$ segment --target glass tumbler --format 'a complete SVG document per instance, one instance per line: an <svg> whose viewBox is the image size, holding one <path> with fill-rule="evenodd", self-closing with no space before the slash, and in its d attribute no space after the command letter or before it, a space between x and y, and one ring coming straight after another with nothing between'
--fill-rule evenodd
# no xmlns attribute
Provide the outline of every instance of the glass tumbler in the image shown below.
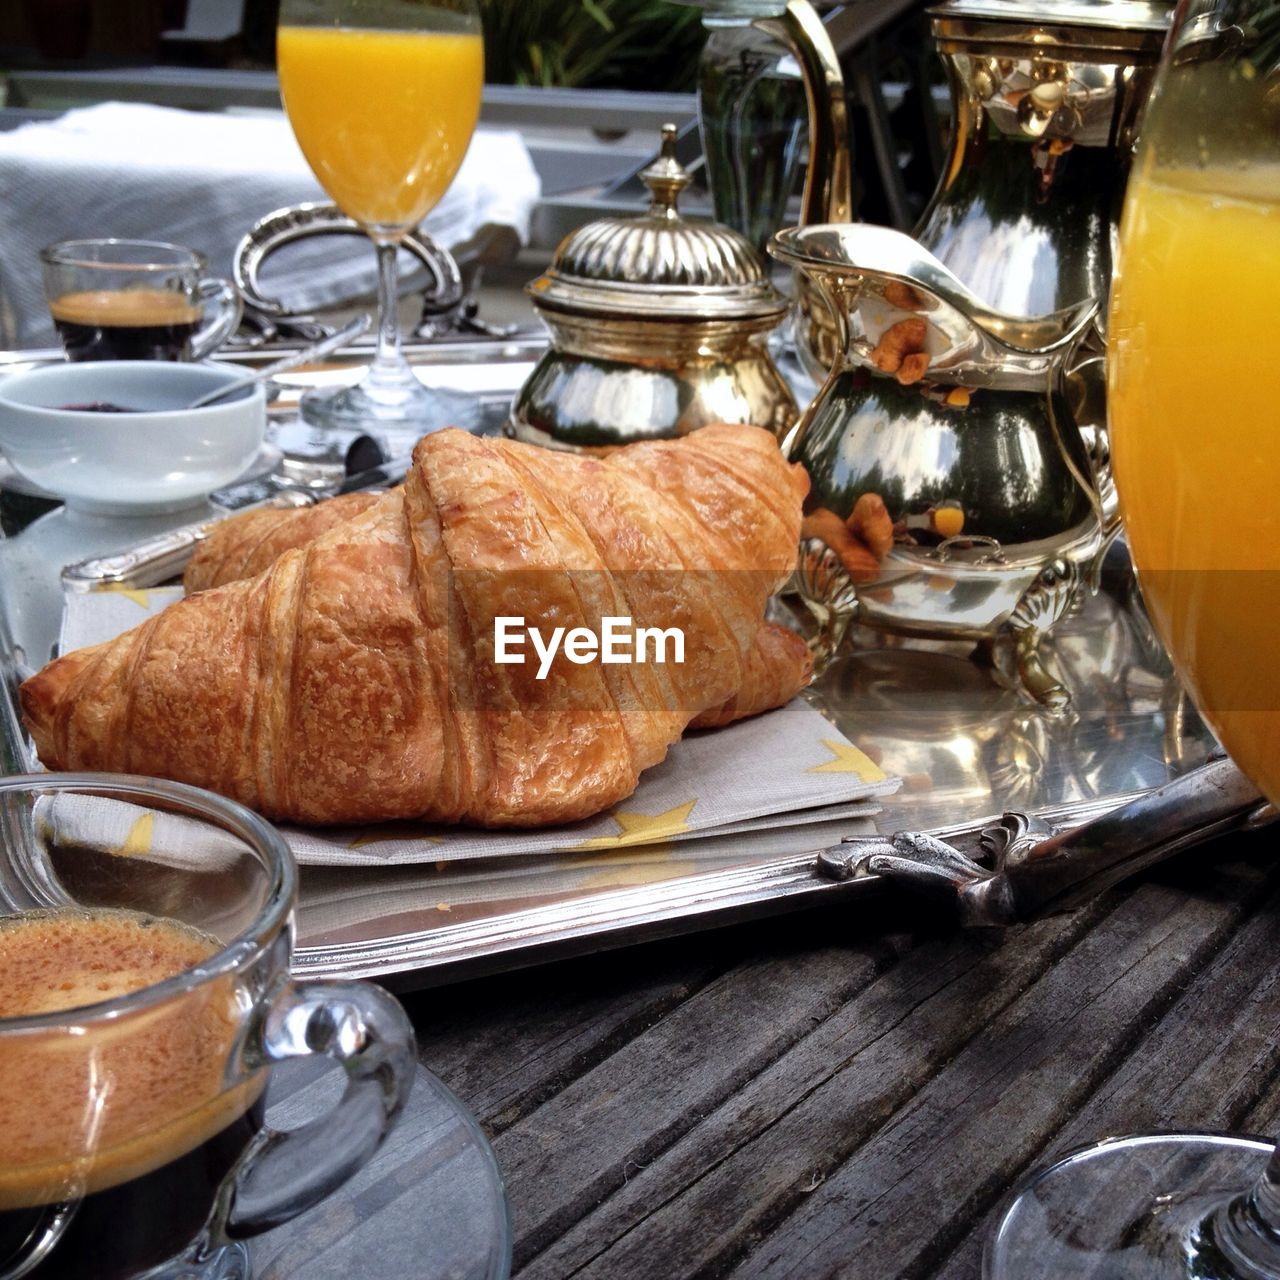
<svg viewBox="0 0 1280 1280"><path fill-rule="evenodd" d="M1129 544L1151 618L1197 708L1237 764L1273 803L1280 802L1280 649L1275 622L1280 605L1280 519L1274 493L1280 477L1280 369L1274 348L1280 325L1280 8L1272 0L1181 0L1146 110L1125 203L1108 329L1108 398L1112 459ZM1213 1133L1163 1133L1108 1138L1034 1172L1012 1194L986 1247L985 1273L990 1280L1179 1277L1219 1280L1280 1279L1280 1156L1273 1141Z"/></svg>
<svg viewBox="0 0 1280 1280"><path fill-rule="evenodd" d="M125 776L59 774L0 777L0 1280L127 1280L241 1280L249 1274L244 1238L275 1227L322 1200L362 1166L392 1127L407 1097L415 1068L412 1028L399 1004L376 985L293 981L289 975L297 872L286 844L270 825L239 805L187 785ZM346 1090L331 1112L289 1132L275 1132L264 1123L264 1093L273 1063L321 1055L342 1066Z"/></svg>
<svg viewBox="0 0 1280 1280"><path fill-rule="evenodd" d="M237 329L243 312L239 295L230 280L207 277L207 260L198 252L178 245L140 240L101 238L58 242L41 250L40 257L49 308L69 360L202 360L216 349Z"/></svg>

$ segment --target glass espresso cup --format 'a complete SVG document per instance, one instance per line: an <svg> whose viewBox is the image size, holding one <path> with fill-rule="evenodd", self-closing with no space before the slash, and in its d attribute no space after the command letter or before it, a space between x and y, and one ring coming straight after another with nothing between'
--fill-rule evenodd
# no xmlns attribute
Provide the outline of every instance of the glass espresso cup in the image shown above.
<svg viewBox="0 0 1280 1280"><path fill-rule="evenodd" d="M129 1277L236 1280L249 1274L244 1238L281 1224L324 1198L363 1165L393 1124L407 1097L415 1066L412 1030L399 1004L375 985L291 981L289 974L296 870L284 841L267 823L239 805L193 787L127 776L61 774L0 777L0 1280L124 1280ZM331 1113L286 1134L264 1124L264 1093L273 1062L323 1054L342 1066L347 1088Z"/></svg>
<svg viewBox="0 0 1280 1280"><path fill-rule="evenodd" d="M206 277L207 259L193 250L167 243L107 238L64 241L44 248L40 254L48 305L69 360L201 360L227 339L240 323L241 298L230 280Z"/></svg>

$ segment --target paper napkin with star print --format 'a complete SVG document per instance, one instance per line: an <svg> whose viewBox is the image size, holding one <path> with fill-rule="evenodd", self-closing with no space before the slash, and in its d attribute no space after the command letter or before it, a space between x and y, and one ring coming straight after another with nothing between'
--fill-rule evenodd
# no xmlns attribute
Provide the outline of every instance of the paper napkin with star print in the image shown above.
<svg viewBox="0 0 1280 1280"><path fill-rule="evenodd" d="M488 831L414 823L387 823L355 829L283 829L299 861L305 864L387 866L547 854L606 851L757 830L784 822L797 825L874 813L873 801L898 786L803 699L782 708L721 729L690 733L671 747L666 760L643 773L635 793L609 811L577 823L542 830Z"/></svg>
<svg viewBox="0 0 1280 1280"><path fill-rule="evenodd" d="M773 827L730 836L712 831L703 839L624 847L610 851L488 861L479 868L465 863L366 868L356 875L341 867L309 867L298 909L299 938L305 946L336 945L364 940L371 932L362 926L373 921L373 933L394 932L398 918L443 929L490 916L496 910L525 909L622 890L636 890L688 876L730 872L796 856L810 863L817 851L855 835L874 835L876 828L869 817L854 817L799 826Z"/></svg>
<svg viewBox="0 0 1280 1280"><path fill-rule="evenodd" d="M855 819L876 812L876 799L899 786L802 698L782 708L717 730L692 732L672 746L665 761L643 773L635 793L609 811L577 823L542 830L486 831L416 822L391 822L353 828L281 828L300 864L321 866L406 866L501 858L604 852L749 833L777 827ZM181 592L169 588L140 592L106 592L69 597L62 632L63 650L107 639L165 605Z"/></svg>

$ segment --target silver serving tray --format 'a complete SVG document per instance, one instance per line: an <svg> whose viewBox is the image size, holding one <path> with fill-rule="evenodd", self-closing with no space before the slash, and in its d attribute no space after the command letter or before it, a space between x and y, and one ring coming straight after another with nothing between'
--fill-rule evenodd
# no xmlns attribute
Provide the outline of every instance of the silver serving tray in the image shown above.
<svg viewBox="0 0 1280 1280"><path fill-rule="evenodd" d="M1021 810L1059 832L1080 826L1204 763L1214 744L1177 686L1139 602L1123 543L1115 545L1101 577L1102 588L1043 642L1043 652L1073 697L1069 715L1053 716L1021 694L999 660L961 645L902 640L858 629L805 695L841 731L904 783L873 821L878 832L927 831L965 844L1006 810ZM565 859L531 859L527 865L452 865L445 871L303 869L294 966L314 977L375 977L401 987L421 986L876 893L884 881L870 874L839 882L822 869L813 831L779 822L784 849L761 857L703 856L697 840L679 844L678 862ZM8 773L38 767L17 710L18 655L0 630L0 763ZM493 343L432 349L433 364L495 363ZM531 357L517 344L504 356L514 373Z"/></svg>

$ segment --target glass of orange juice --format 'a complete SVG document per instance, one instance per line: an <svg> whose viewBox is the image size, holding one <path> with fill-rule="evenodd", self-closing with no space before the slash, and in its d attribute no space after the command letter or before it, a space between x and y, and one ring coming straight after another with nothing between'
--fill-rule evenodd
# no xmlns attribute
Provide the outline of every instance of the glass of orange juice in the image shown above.
<svg viewBox="0 0 1280 1280"><path fill-rule="evenodd" d="M458 172L478 119L483 81L483 43L475 0L282 0L277 38L277 60L282 99L297 142L318 180L342 211L361 225L374 242L378 257L379 332L376 357L362 381L354 387L308 393L303 402L303 416L314 425L347 427L377 436L399 454L419 436L445 423L400 351L397 311L397 245L439 201Z"/></svg>
<svg viewBox="0 0 1280 1280"><path fill-rule="evenodd" d="M1274 804L1280 801L1280 300L1280 7L1272 0L1184 0L1178 7L1146 114L1126 199L1109 321L1108 396L1113 465L1131 551L1151 616L1197 706L1238 765ZM1017 1188L988 1243L984 1271L990 1280L1030 1277L1201 1277L1234 1280L1280 1277L1280 1156L1273 1142L1220 1134L1167 1133L1114 1138L1064 1157Z"/></svg>

